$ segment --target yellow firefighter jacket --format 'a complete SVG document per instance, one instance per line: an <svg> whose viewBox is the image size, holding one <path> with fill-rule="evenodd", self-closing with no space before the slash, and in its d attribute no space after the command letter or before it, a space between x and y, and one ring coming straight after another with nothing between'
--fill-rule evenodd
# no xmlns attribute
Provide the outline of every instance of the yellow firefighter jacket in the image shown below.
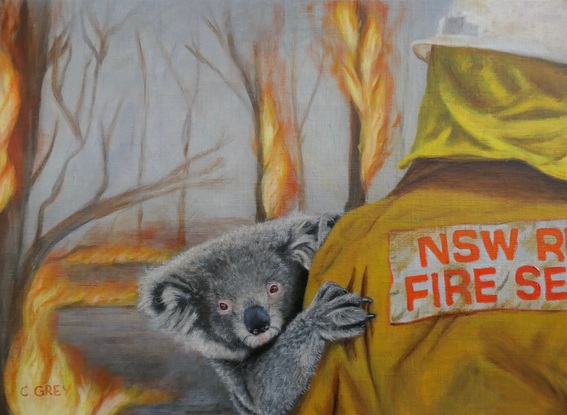
<svg viewBox="0 0 567 415"><path fill-rule="evenodd" d="M405 177L388 197L349 213L338 223L314 261L306 296L307 305L323 281L333 281L375 300L368 310L377 314L361 338L328 346L311 386L295 412L302 414L448 415L483 414L567 414L567 196L567 93L567 70L563 65L493 52L441 47L433 49L428 75L428 84L419 117L417 137L412 152L402 164L412 164Z"/></svg>

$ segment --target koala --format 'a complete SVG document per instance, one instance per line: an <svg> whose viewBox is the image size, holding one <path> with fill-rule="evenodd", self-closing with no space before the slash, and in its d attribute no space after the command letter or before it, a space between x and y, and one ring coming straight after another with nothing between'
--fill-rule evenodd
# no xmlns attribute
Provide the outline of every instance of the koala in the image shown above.
<svg viewBox="0 0 567 415"><path fill-rule="evenodd" d="M157 328L171 336L191 350L199 351L215 370L227 388L237 412L248 415L276 415L289 413L307 389L320 359L326 343L353 338L363 333L368 320L376 316L364 310L372 300L351 292L330 281L323 284L308 307L302 311L304 293L313 257L340 216L327 214L320 217L295 216L241 228L192 248L147 273L140 281L139 308Z"/></svg>

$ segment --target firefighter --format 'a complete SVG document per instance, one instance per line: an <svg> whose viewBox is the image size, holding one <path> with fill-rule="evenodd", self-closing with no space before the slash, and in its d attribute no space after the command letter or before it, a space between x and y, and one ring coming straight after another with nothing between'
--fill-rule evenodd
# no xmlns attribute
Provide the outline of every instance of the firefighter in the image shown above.
<svg viewBox="0 0 567 415"><path fill-rule="evenodd" d="M327 349L310 387L296 411L302 414L452 415L469 414L567 414L567 136L567 2L563 0L527 0L471 1L456 1L433 38L413 44L414 53L428 64L427 83L420 110L416 136L411 152L400 164L409 171L388 197L347 214L336 226L314 261L307 290L306 305L323 281L333 281L374 300L369 310L378 315L361 338L342 344L333 344Z"/></svg>

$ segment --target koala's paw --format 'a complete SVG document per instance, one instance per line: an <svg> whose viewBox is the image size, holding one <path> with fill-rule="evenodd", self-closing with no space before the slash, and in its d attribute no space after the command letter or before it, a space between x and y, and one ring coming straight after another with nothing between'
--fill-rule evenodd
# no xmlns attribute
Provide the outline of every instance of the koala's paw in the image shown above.
<svg viewBox="0 0 567 415"><path fill-rule="evenodd" d="M362 305L373 302L370 298L361 296L350 292L337 284L330 282L326 282L317 292L310 306L306 311L316 326L322 338L328 341L334 341L356 337L364 332L365 326L369 319L375 318L375 315L367 312L361 308Z"/></svg>

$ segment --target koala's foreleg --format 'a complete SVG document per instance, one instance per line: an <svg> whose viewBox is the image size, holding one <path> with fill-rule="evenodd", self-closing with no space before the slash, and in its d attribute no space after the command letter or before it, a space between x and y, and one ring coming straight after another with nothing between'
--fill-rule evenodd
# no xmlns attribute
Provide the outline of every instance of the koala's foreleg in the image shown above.
<svg viewBox="0 0 567 415"><path fill-rule="evenodd" d="M252 397L250 394L244 381L245 375L243 369L243 365L241 362L215 359L211 359L210 363L226 386L229 392L231 400L233 403L235 408L240 415L261 415L264 414L257 409Z"/></svg>
<svg viewBox="0 0 567 415"><path fill-rule="evenodd" d="M370 299L351 293L334 283L325 283L319 290L310 306L298 315L272 345L257 355L250 358L240 367L245 380L246 388L257 412L264 415L274 415L287 414L292 410L308 387L311 379L320 360L326 341L334 341L351 338L362 334L367 320L375 316L363 310L360 305L371 302Z"/></svg>

